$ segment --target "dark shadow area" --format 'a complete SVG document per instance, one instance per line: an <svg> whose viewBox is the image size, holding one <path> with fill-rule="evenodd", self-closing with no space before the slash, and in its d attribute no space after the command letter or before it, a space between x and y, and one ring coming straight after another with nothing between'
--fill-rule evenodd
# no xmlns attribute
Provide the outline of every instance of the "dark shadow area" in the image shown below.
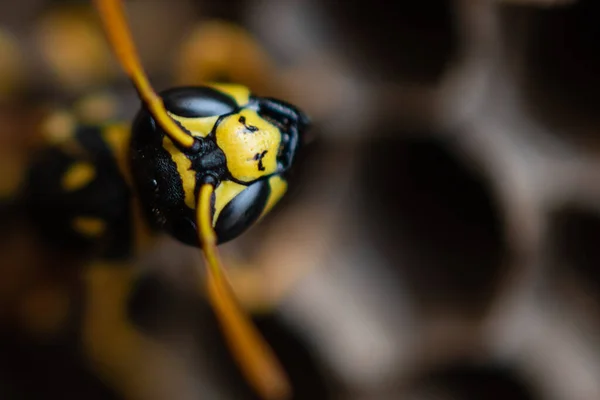
<svg viewBox="0 0 600 400"><path fill-rule="evenodd" d="M476 315L484 312L494 293L502 273L502 265L507 252L504 229L487 179L468 165L468 161L453 153L451 141L429 137L431 132L417 132L402 138L373 141L365 145L361 180L363 198L362 205L370 231L392 265L396 264L418 304L425 306L456 306Z"/></svg>
<svg viewBox="0 0 600 400"><path fill-rule="evenodd" d="M189 316L194 312L194 303L197 299L194 294L186 292L168 282L158 273L150 273L140 277L133 288L127 305L129 318L139 330L151 336L159 336L173 332L190 330Z"/></svg>
<svg viewBox="0 0 600 400"><path fill-rule="evenodd" d="M508 365L494 364L479 364L466 361L462 361L439 367L424 374L415 381L413 392L419 394L414 399L475 400L538 400L542 397L537 394L524 377Z"/></svg>
<svg viewBox="0 0 600 400"><path fill-rule="evenodd" d="M30 342L18 333L2 332L0 336L0 353L2 357L0 363L0 374L2 381L0 385L0 390L5 391L12 396L5 397L2 391L0 397L4 400L31 400L54 399L77 400L83 399L96 400L117 400L121 398L98 379L86 366L85 360L80 357L74 344L71 340L57 340L41 344Z"/></svg>
<svg viewBox="0 0 600 400"><path fill-rule="evenodd" d="M528 41L523 49L525 58L525 73L521 83L526 88L529 101L527 105L539 120L553 126L559 126L578 139L598 139L597 129L586 129L586 127L600 122L598 111L600 104L600 49L597 45L600 41L600 3L594 0L580 0L569 6L535 8L511 6L503 10L508 30L516 18L524 18L528 26L525 35ZM514 37L514 41L522 41L523 37Z"/></svg>
<svg viewBox="0 0 600 400"><path fill-rule="evenodd" d="M565 277L576 280L580 296L587 299L591 298L600 305L600 265L600 215L589 210L571 206L558 210L551 216L549 228L548 247L550 252L551 268L549 272L551 278L558 282L565 282ZM578 293L568 292L572 294Z"/></svg>
<svg viewBox="0 0 600 400"><path fill-rule="evenodd" d="M315 357L303 338L283 323L277 315L272 313L253 317L253 319L261 333L272 347L289 377L294 391L293 400L310 400L314 399L325 400L330 399L336 391L335 384L326 374L324 368ZM260 400L245 380L227 348L222 334L212 311L207 305L202 305L198 324L202 338L201 348L208 360L214 360L211 365L219 380L227 382L227 386L235 399Z"/></svg>
<svg viewBox="0 0 600 400"><path fill-rule="evenodd" d="M391 2L383 0L366 1L354 0L342 2L335 0L317 2L326 11L329 22L336 29L335 34L336 46L356 64L381 80L408 81L427 84L437 83L454 55L458 44L458 40L454 25L452 3L441 0L434 0L419 2Z"/></svg>
<svg viewBox="0 0 600 400"><path fill-rule="evenodd" d="M159 339L170 333L195 331L199 350L202 354L202 360L206 360L211 378L223 383L234 399L259 399L246 382L230 353L213 311L207 303L199 302L196 294L184 293L156 275L148 275L138 282L129 300L129 314L136 327L149 336ZM323 373L323 368L314 357L303 338L284 324L276 314L272 313L253 317L254 321L267 341L273 348L290 377L295 393L294 399L329 399L329 383Z"/></svg>

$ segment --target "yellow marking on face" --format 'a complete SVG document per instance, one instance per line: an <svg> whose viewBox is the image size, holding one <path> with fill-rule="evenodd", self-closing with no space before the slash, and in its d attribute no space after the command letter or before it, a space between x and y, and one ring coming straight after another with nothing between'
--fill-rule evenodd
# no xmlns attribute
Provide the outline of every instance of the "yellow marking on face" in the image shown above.
<svg viewBox="0 0 600 400"><path fill-rule="evenodd" d="M91 182L92 182L96 175L95 167L91 163L85 162L77 162L72 164L63 176L61 184L65 191L75 191L81 189L86 186Z"/></svg>
<svg viewBox="0 0 600 400"><path fill-rule="evenodd" d="M238 106L242 106L246 105L249 101L250 95L250 90L245 86L236 84L218 83L210 83L206 85L211 87L230 96L234 98Z"/></svg>
<svg viewBox="0 0 600 400"><path fill-rule="evenodd" d="M75 132L76 122L72 114L63 110L58 110L49 115L42 124L41 131L46 141L51 144L63 143L72 137Z"/></svg>
<svg viewBox="0 0 600 400"><path fill-rule="evenodd" d="M261 118L254 110L244 109L223 119L216 130L216 138L217 144L225 153L228 169L234 178L245 182L249 182L261 177L275 172L277 168L277 162L276 158L281 138L280 131L273 125Z"/></svg>
<svg viewBox="0 0 600 400"><path fill-rule="evenodd" d="M130 175L129 162L129 147L131 135L130 125L124 123L122 124L113 124L104 128L102 134L103 139L111 150L121 173L128 183L132 183L132 179Z"/></svg>
<svg viewBox="0 0 600 400"><path fill-rule="evenodd" d="M222 211L225 207L232 199L248 187L232 181L222 181L219 185L215 190L215 200L214 207L215 209L213 217L213 226L215 226L219 216Z"/></svg>
<svg viewBox="0 0 600 400"><path fill-rule="evenodd" d="M196 175L195 171L192 168L192 163L181 150L176 147L169 137L165 135L163 139L163 148L170 154L173 161L176 165L178 173L181 178L183 187L185 204L191 209L195 209L195 197Z"/></svg>
<svg viewBox="0 0 600 400"><path fill-rule="evenodd" d="M269 179L269 184L271 191L266 205L262 214L260 218L262 218L269 213L272 208L276 205L283 196L287 190L288 186L287 182L281 177L276 175Z"/></svg>
<svg viewBox="0 0 600 400"><path fill-rule="evenodd" d="M85 217L81 216L73 219L72 224L73 229L82 234L89 237L97 237L101 235L105 232L106 228L106 223L102 220L98 218L94 217Z"/></svg>
<svg viewBox="0 0 600 400"><path fill-rule="evenodd" d="M183 125L187 130L191 132L193 136L200 137L205 137L209 135L219 117L220 116L202 117L183 117L167 112L169 116L175 120Z"/></svg>

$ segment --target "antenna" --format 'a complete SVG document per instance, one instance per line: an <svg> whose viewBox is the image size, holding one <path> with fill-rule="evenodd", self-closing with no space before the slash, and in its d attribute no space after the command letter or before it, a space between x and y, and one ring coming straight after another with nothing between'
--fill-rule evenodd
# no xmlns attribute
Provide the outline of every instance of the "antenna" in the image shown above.
<svg viewBox="0 0 600 400"><path fill-rule="evenodd" d="M216 234L212 225L212 209L211 202L214 192L214 185L205 182L200 188L196 209L196 219L199 243L202 249L208 268L206 284L209 300L219 320L231 350L247 380L265 400L280 400L290 398L291 387L288 379L272 350L237 302L224 270L218 254ZM109 40L120 63L132 81L142 99L167 135L182 147L192 151L197 140L178 126L167 113L162 100L152 88L142 68L125 19L123 7L120 0L95 0Z"/></svg>
<svg viewBox="0 0 600 400"><path fill-rule="evenodd" d="M154 118L169 137L180 146L190 150L194 148L195 138L186 132L169 117L162 100L153 89L142 67L126 21L123 7L120 0L94 0L103 23L105 31L115 54L121 65L132 81L142 100L146 105Z"/></svg>

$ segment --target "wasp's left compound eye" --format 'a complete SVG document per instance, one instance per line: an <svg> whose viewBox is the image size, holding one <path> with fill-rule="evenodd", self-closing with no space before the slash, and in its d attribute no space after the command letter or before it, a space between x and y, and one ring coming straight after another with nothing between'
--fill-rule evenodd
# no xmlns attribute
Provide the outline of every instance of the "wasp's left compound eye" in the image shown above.
<svg viewBox="0 0 600 400"><path fill-rule="evenodd" d="M271 190L269 185L268 180L259 180L252 184L242 190L223 206L219 213L215 222L215 230L219 243L224 243L237 237L257 221L263 212L269 200ZM216 199L215 204L219 204L221 199ZM222 196L223 194L216 192L215 196Z"/></svg>

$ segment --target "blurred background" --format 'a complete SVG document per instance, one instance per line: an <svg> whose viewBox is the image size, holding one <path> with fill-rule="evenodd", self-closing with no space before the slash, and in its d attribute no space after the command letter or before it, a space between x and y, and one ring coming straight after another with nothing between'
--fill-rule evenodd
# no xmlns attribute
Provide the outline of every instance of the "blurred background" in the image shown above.
<svg viewBox="0 0 600 400"><path fill-rule="evenodd" d="M215 79L245 83L258 94L283 98L308 112L314 124L297 167L289 195L261 224L222 248L236 291L280 357L292 380L296 399L469 400L473 399L600 400L600 49L600 4L594 0L473 0L405 2L341 0L156 0L125 2L131 26L144 65L157 89ZM27 161L38 142L40 122L51 104L68 104L83 118L101 121L113 115L131 119L140 103L106 45L93 8L85 1L20 0L0 2L0 196L18 187ZM0 399L125 399L124 395L96 376L78 349L83 295L78 260L45 247L13 210L9 196L3 198L0 252ZM143 370L131 369L120 379L142 382L139 399L254 399L230 358L210 309L195 297L188 280L193 263L201 262L197 253L167 239L137 265L141 278L127 297L127 315L140 332L165 346L165 356Z"/></svg>

